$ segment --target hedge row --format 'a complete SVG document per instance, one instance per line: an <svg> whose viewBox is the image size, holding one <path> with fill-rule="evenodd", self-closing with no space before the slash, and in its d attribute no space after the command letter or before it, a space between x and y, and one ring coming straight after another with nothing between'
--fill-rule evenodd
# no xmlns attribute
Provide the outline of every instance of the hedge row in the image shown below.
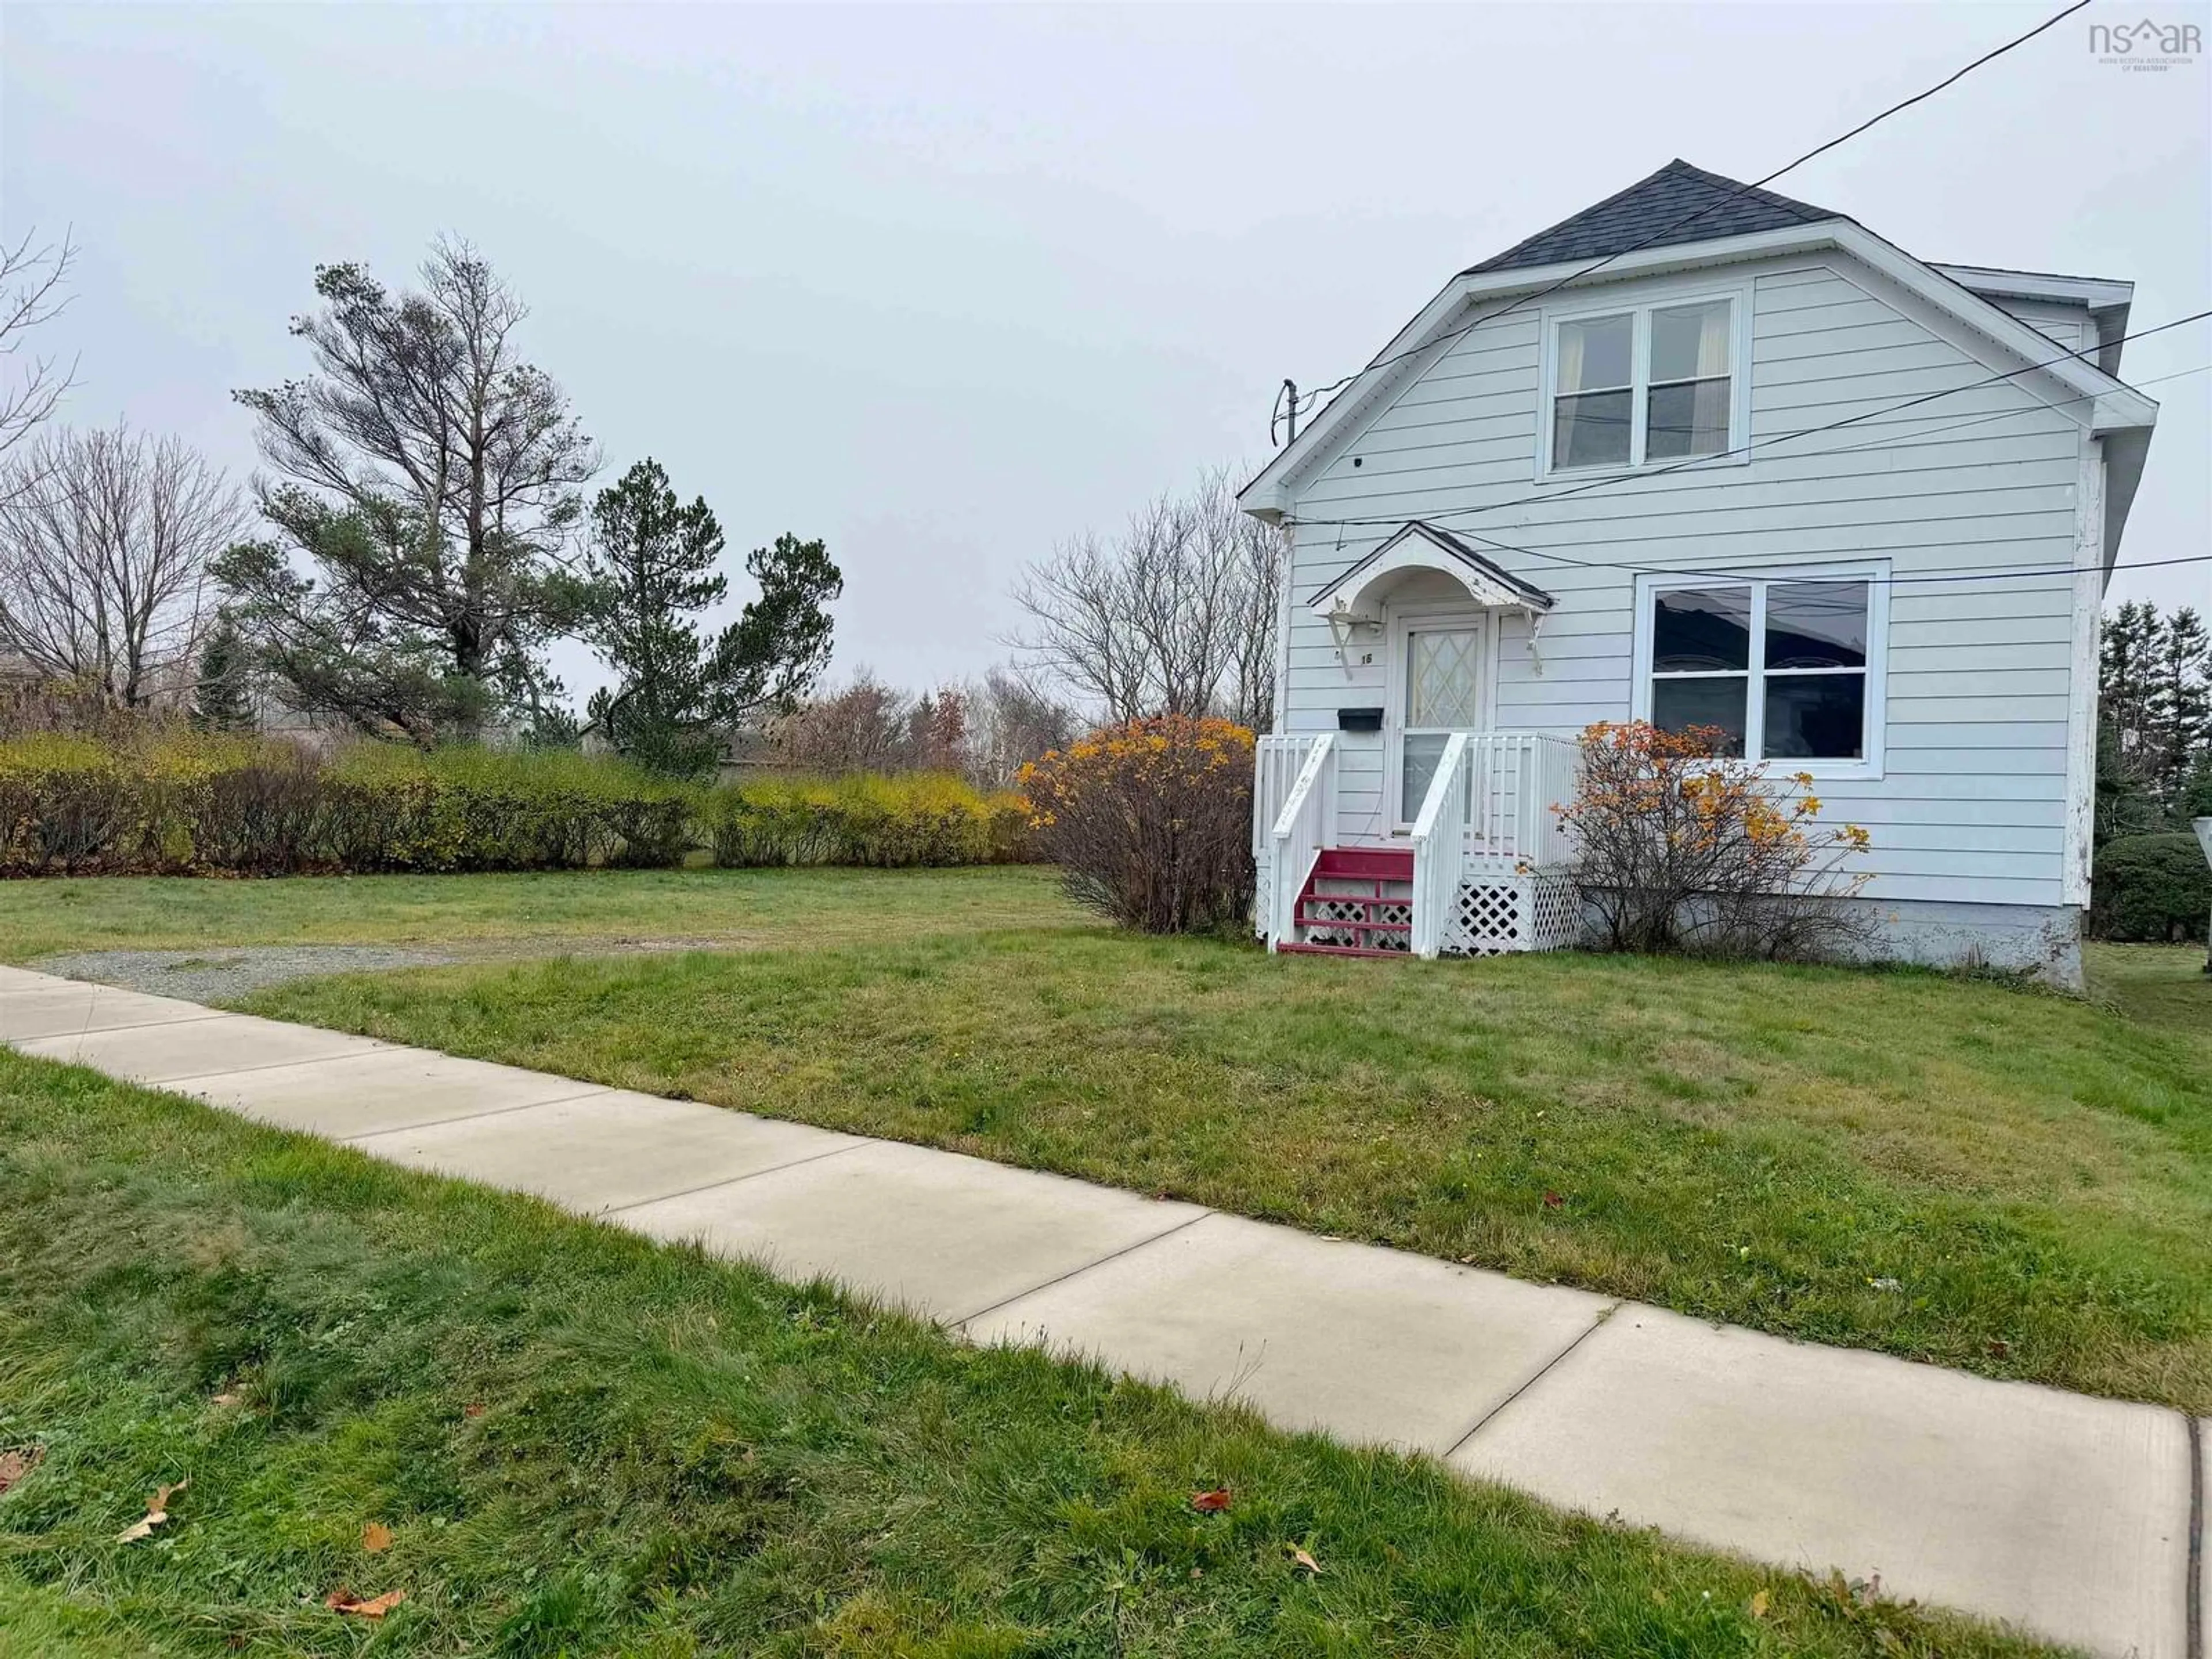
<svg viewBox="0 0 2212 1659"><path fill-rule="evenodd" d="M983 797L958 778L942 775L857 775L830 781L770 778L724 787L708 794L702 815L716 864L730 866L772 865L936 866L1013 862L1030 858L1028 803L1011 793Z"/></svg>
<svg viewBox="0 0 2212 1659"><path fill-rule="evenodd" d="M1013 797L989 799L947 778L850 779L829 785L776 780L708 790L669 783L616 761L576 755L453 749L430 753L365 743L321 757L283 742L193 735L123 744L47 734L0 743L0 874L417 872L673 866L702 846L725 864L957 864L1022 858L1027 812Z"/></svg>
<svg viewBox="0 0 2212 1659"><path fill-rule="evenodd" d="M2097 850L2089 925L2093 937L2119 941L2182 941L2203 939L2212 908L2212 871L2193 832L2118 837Z"/></svg>

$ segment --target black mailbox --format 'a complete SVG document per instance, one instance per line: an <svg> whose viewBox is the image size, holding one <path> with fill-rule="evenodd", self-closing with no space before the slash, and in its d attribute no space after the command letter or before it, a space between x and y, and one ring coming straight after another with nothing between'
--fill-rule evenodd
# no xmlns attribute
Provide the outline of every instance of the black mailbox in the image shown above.
<svg viewBox="0 0 2212 1659"><path fill-rule="evenodd" d="M1384 710L1379 707L1368 708L1340 708L1338 712L1339 729L1346 732L1374 732L1382 730Z"/></svg>

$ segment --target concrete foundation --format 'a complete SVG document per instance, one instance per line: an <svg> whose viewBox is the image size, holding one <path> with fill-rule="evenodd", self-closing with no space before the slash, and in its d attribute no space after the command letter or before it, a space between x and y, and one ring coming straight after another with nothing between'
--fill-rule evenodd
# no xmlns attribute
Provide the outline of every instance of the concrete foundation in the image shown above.
<svg viewBox="0 0 2212 1659"><path fill-rule="evenodd" d="M1984 968L2027 973L2068 991L2082 988L2081 912L2075 908L1865 898L1852 902L1873 913L1878 932L1877 947L1869 957L1943 968Z"/></svg>
<svg viewBox="0 0 2212 1659"><path fill-rule="evenodd" d="M1864 897L1838 901L1863 915L1870 929L1856 958L1866 963L1899 963L1942 969L1984 969L2026 974L2062 989L2082 989L2081 912L2076 908ZM1583 903L1583 941L1601 936L1599 914L1586 896Z"/></svg>

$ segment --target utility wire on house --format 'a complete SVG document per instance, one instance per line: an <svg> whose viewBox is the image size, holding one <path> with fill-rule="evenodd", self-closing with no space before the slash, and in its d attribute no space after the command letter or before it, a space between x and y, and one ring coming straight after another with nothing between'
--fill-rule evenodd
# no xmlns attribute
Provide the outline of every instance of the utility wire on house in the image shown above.
<svg viewBox="0 0 2212 1659"><path fill-rule="evenodd" d="M1919 572L1906 575L1851 576L1849 580L1891 586L1931 583L1968 585L1981 580L2018 580L2059 577L2069 580L2090 569L2069 564L2032 567L1952 567L1946 570ZM1487 547L1576 568L1633 574L1730 580L1742 580L1745 570L1650 567L1611 561L1586 560L1566 555L1534 550L1464 532L1452 532ZM2158 568L2212 563L2212 553L2156 560L2118 562L2108 568L2113 571ZM2054 589L2064 582L2053 582Z"/></svg>
<svg viewBox="0 0 2212 1659"><path fill-rule="evenodd" d="M1447 533L1493 550L1574 568L1632 574L1730 580L1742 579L1744 570L1650 566L1612 560L1590 560L1558 552L1529 548L1455 527ZM1905 575L1854 577L1850 580L1886 586L1941 583L1965 584L1980 579L2007 580L2062 577L2069 580L2084 573L2084 568L2069 564L2012 567L1983 565L1945 567ZM2109 568L2113 570L2146 569L2212 563L2212 553L2157 560L2118 562ZM2212 369L2210 364L2161 379L2174 379Z"/></svg>
<svg viewBox="0 0 2212 1659"><path fill-rule="evenodd" d="M1821 450L1821 458L1853 454L1916 445L1946 434L2097 400L2103 393L2090 393L2051 402L2038 401L2011 409L1939 425L1914 427L1911 431L1871 439L1864 442ZM2136 391L2212 371L2212 362L2129 383ZM1433 517L1496 509L1486 507L1449 509ZM1655 476L1647 472L1621 476L1625 479ZM1397 526L1403 520L1393 518L1378 521ZM1516 503L1498 503L1498 507Z"/></svg>
<svg viewBox="0 0 2212 1659"><path fill-rule="evenodd" d="M1744 184L1696 211L1662 226L1641 240L1602 257L1546 286L1421 344L1377 360L1326 386L1292 397L1289 415L1294 441L1297 420L1310 410L1318 400L1342 391L1368 374L1465 336L1480 325L1510 314L1591 275L1616 260L1659 241L1858 137L1892 117L1942 92L1977 70L2033 40L2091 3L2091 0L2075 0L2039 25L1990 50L1935 84L1876 113L1844 133L1818 146L1759 179Z"/></svg>
<svg viewBox="0 0 2212 1659"><path fill-rule="evenodd" d="M1611 474L1583 483L1494 501L1442 509L1424 516L1433 520L1477 515L1524 506L1549 504L1599 489L1646 482L1697 467L1711 466L1784 443L1791 442L1874 420L2074 361L2087 361L2097 351L2212 319L2210 307L2105 342L1952 387L1921 395L1817 426L1780 434L1715 453L1641 471ZM1327 518L1290 518L1285 521L1315 527L1394 526L1404 522L1405 514ZM2058 407L2080 399L2066 399L2040 406ZM1915 439L1904 435L1895 441L1910 442Z"/></svg>
<svg viewBox="0 0 2212 1659"><path fill-rule="evenodd" d="M1820 452L1823 456L1851 454L1917 443L1947 434L1965 430L2046 410L2094 402L2100 394L2085 394L2054 403L2038 403L1938 426L1919 428L1910 433L1892 435ZM2136 390L2212 371L2212 362L2129 383Z"/></svg>

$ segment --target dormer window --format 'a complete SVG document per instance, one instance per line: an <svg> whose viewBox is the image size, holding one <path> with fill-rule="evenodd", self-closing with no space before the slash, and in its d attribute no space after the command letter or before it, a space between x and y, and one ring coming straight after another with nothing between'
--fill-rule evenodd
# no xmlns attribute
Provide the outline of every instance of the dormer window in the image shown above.
<svg viewBox="0 0 2212 1659"><path fill-rule="evenodd" d="M1737 378L1739 305L1732 295L1555 318L1552 322L1548 355L1548 471L1631 468L1727 453L1739 445L1743 416Z"/></svg>

